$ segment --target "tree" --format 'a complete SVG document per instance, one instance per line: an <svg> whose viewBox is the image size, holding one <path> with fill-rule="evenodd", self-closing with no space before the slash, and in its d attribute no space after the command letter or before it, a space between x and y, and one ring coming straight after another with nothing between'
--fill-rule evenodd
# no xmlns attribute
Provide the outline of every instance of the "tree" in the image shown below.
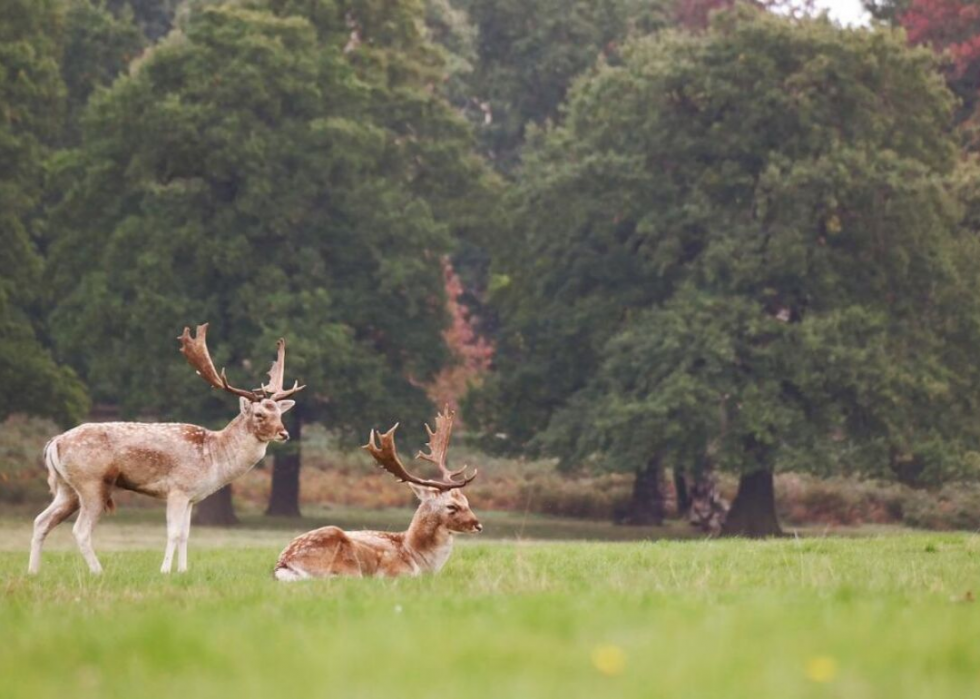
<svg viewBox="0 0 980 699"><path fill-rule="evenodd" d="M406 195L415 198L413 209L422 204L431 220L427 225L450 234L453 241L471 245L485 238L492 227L492 210L496 203L496 183L473 151L472 131L446 100L461 67L438 49L425 29L434 25L433 9L442 9L441 19L449 25L442 33L454 57L465 51L466 33L459 27L463 19L449 7L431 1L424 7L414 3L379 6L371 2L354 1L340 5L333 14L308 3L276 2L271 4L281 16L299 15L316 25L322 51L341 51L363 88L363 109L383 132L386 148L377 165L385 170L389 179L399 179ZM432 345L432 324L422 327L424 340L407 352L408 343L387 361L397 364L415 389L431 382L450 357L451 347ZM356 425L355 439L363 439L363 425L372 423L357 413L367 404L362 395L367 379L362 377L343 402L332 395L314 414L299 410L292 424L298 432L301 418L319 419L347 431ZM277 457L269 513L290 514L299 512L293 493L298 493L299 455L286 450ZM404 337L405 344L417 330L414 318L396 305L386 304L389 315L385 323ZM359 215L366 225L385 227L397 235L408 219L371 221L377 213L369 202ZM406 416L421 420L428 407L421 394L414 393ZM347 375L356 363L355 352L334 367L334 375ZM430 319L445 318L432 304L439 294L419 288L417 293L426 293ZM408 246L397 253L408 259L419 252L411 249L412 235L403 236ZM376 293L369 285L360 290L367 298ZM373 393L383 400L384 387ZM360 186L352 180L352 191Z"/></svg>
<svg viewBox="0 0 980 699"><path fill-rule="evenodd" d="M469 110L479 125L484 149L504 172L514 169L528 124L544 125L548 120L560 120L560 106L573 79L602 60L616 60L619 45L632 34L656 31L669 24L672 1L642 0L537 0L529 3L523 0L468 0L461 4L477 29L476 58L473 74L469 81L470 97Z"/></svg>
<svg viewBox="0 0 980 699"><path fill-rule="evenodd" d="M446 318L440 261L451 245L447 227L434 214L452 208L453 191L432 174L459 151L447 121L446 144L436 144L432 136L443 124L418 115L443 114L437 96L406 87L396 74L409 68L382 54L394 41L376 41L372 50L342 52L351 30L338 8L316 13L316 23L293 13L289 2L254 6L205 6L187 15L181 31L154 47L132 71L90 102L81 149L64 160L74 183L54 214L59 236L53 252L51 282L61 300L55 314L59 347L75 360L97 396L117 399L125 412L215 419L229 407L205 393L179 360L171 340L184 324L208 319L224 343L215 349L215 362L233 372L262 371L277 336L289 338L289 371L311 387L295 410L295 434L304 420L319 419L345 436L363 437L364 426L423 419L430 406L421 385L436 373L447 355L442 336ZM469 161L444 169L458 191L466 187L459 174L473 169ZM373 26L366 16L356 16L366 32Z"/></svg>
<svg viewBox="0 0 980 699"><path fill-rule="evenodd" d="M0 347L0 378L6 389L0 401L0 420L17 411L53 417L63 423L73 422L86 412L88 400L83 386L73 371L58 365L46 346L41 310L44 300L41 289L42 259L38 251L39 236L37 215L44 189L44 165L57 138L64 105L64 86L58 74L58 43L61 21L58 4L52 1L4 0L1 11L5 19L0 29L0 157L4 165L0 173L0 266L4 270L0 282L0 334L5 339Z"/></svg>
<svg viewBox="0 0 980 699"><path fill-rule="evenodd" d="M445 342L451 353L450 361L439 373L428 388L429 396L438 407L448 405L454 410L458 408L460 401L472 387L479 386L490 368L493 354L493 346L486 338L479 335L475 329L475 319L463 300L464 290L459 277L447 258L443 264L447 304L450 322L443 334Z"/></svg>
<svg viewBox="0 0 980 699"><path fill-rule="evenodd" d="M772 491L772 471L787 468L896 475L906 463L937 478L964 472L978 437L971 421L978 377L968 356L977 331L976 240L962 231L948 181L953 173L955 145L948 128L952 103L926 52L906 49L901 36L888 31L842 30L825 20L790 20L743 7L717 16L706 34L665 36L634 42L624 54L624 65L604 67L573 90L565 123L537 138L515 197L522 259L506 255L500 267L511 283L498 296L505 324L496 359L497 373L481 397L490 429L508 433L517 446L541 447L573 464L587 459L642 473L649 463L696 470L707 462L741 474L740 489L725 526L728 534L778 534ZM547 427L537 439L526 425Z"/></svg>

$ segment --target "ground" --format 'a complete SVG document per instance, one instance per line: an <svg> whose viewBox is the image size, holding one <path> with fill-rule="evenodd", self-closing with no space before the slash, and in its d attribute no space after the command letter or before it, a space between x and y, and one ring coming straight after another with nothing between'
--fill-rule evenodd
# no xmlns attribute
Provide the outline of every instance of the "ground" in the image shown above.
<svg viewBox="0 0 980 699"><path fill-rule="evenodd" d="M272 580L271 567L293 528L264 529L252 518L238 531L193 529L189 574L166 577L158 573L165 535L157 513L113 517L96 529L96 543L107 572L99 578L88 575L65 526L54 535L39 578L25 575L30 516L6 513L0 520L0 697L153 698L330 696L335 697L588 697L774 697L980 697L980 608L972 599L980 590L980 536L973 534L915 534L899 532L844 538L809 536L762 542L715 540L614 542L471 538L460 546L440 575L420 579L316 581L283 585ZM338 518L403 520L408 513L338 513ZM524 521L522 530L554 535L562 522Z"/></svg>

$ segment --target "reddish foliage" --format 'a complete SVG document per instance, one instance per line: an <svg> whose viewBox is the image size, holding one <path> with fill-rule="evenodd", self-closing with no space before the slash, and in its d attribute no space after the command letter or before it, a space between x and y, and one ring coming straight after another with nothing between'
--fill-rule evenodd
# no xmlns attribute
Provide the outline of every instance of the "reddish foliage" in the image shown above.
<svg viewBox="0 0 980 699"><path fill-rule="evenodd" d="M451 324L444 332L444 339L453 356L453 362L443 369L428 388L429 397L439 406L448 405L454 409L458 407L459 400L472 385L478 385L490 367L494 349L490 343L476 332L474 326L475 320L470 311L461 301L464 291L463 285L448 259L443 261L444 279L447 298L447 309L451 318Z"/></svg>
<svg viewBox="0 0 980 699"><path fill-rule="evenodd" d="M969 0L912 0L908 10L900 17L900 22L907 32L911 44L925 44L940 52L947 51L953 64L953 79L963 77L972 67L980 63L980 4Z"/></svg>

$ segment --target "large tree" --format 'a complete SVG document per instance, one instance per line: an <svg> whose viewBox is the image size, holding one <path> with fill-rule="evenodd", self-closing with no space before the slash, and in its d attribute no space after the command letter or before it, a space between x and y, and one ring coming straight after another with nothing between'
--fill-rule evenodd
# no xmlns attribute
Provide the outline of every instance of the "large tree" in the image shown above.
<svg viewBox="0 0 980 699"><path fill-rule="evenodd" d="M441 367L446 353L441 334L446 318L440 258L450 247L449 229L435 214L453 209L451 186L442 187L439 172L444 169L461 192L475 167L452 135L466 130L435 96L402 76L413 67L397 63L398 28L365 11L355 15L331 4L274 2L202 7L183 19L182 29L152 49L131 72L93 100L86 116L83 145L64 165L75 181L55 217L58 232L51 281L61 301L56 312L59 346L74 359L98 396L119 401L124 412L215 419L231 407L208 392L178 359L173 338L184 324L210 319L217 345L215 362L237 373L260 374L279 335L289 338L289 373L310 385L294 412L297 420L320 419L343 434L361 434L366 426L422 419L429 407L421 385ZM370 51L350 44L352 21L367 39L375 21L380 29ZM287 453L286 487L297 478ZM431 135L445 128L446 142L438 148ZM294 14L295 6L309 9L311 18Z"/></svg>
<svg viewBox="0 0 980 699"><path fill-rule="evenodd" d="M65 88L58 71L62 17L59 4L48 0L2 0L0 14L5 18L0 27L0 156L0 265L3 271L0 283L0 378L5 388L0 402L0 420L15 411L51 416L66 424L75 421L88 409L85 389L73 372L55 362L44 341L43 309L45 300L41 285L42 259L38 251L40 236L38 215L45 186L45 164L59 137L65 105Z"/></svg>
<svg viewBox="0 0 980 699"><path fill-rule="evenodd" d="M710 31L698 36L673 34L632 44L622 66L606 66L574 89L565 123L538 138L518 187L515 253L502 258L500 272L509 282L498 296L506 324L498 349L496 378L481 397L490 426L520 445L542 446L572 462L590 458L622 469L699 468L708 461L743 475L726 529L732 534L776 534L771 473L781 468L946 474L964 467L978 437L972 422L978 378L968 354L977 334L976 240L960 232L957 207L947 184L956 160L949 127L952 101L927 52L910 49L891 31L843 30L824 20L791 21L745 7L716 16Z"/></svg>
<svg viewBox="0 0 980 699"><path fill-rule="evenodd" d="M496 185L473 150L472 130L448 103L453 82L461 67L432 41L433 3L408 2L379 5L371 1L351 0L338 6L276 0L268 4L281 16L301 16L315 25L321 50L335 54L339 49L360 86L361 110L383 134L385 150L369 154L367 164L379 170L357 174L348 182L352 191L362 187L356 177L384 178L397 181L415 209L424 208L432 226L450 235L452 243L472 248L491 234ZM415 316L383 299L377 299L386 309L374 309L370 315L387 314L384 325L405 336L396 353L385 360L413 385L413 408L397 419L419 419L425 408L417 389L429 382L446 362L456 362L445 345L433 344L432 325L415 328ZM296 430L304 416L336 427L345 435L362 441L371 403L362 396L366 390L383 401L385 388L363 374L346 383L346 393L320 402L314 411L299 411L293 419ZM288 451L276 459L269 514L297 514L299 455ZM379 213L372 209L357 213L366 226L387 228L403 247L391 252L404 261L419 253L427 256L421 263L430 274L434 247L412 250L419 239L399 229L411 220L407 217L399 222L373 219ZM352 355L334 362L322 357L329 377L345 377L359 363ZM434 319L444 317L435 303L442 295L420 287L415 291L429 303L425 313ZM347 299L351 310L375 293L369 283ZM452 50L463 52L466 47L443 36ZM461 22L460 16L443 14L444 21ZM419 331L424 340L414 345L407 344ZM357 247L343 243L348 254ZM371 373L379 380L382 373L375 369ZM376 323L366 317L357 323ZM452 11L446 2L443 13ZM373 207L368 193L367 208Z"/></svg>

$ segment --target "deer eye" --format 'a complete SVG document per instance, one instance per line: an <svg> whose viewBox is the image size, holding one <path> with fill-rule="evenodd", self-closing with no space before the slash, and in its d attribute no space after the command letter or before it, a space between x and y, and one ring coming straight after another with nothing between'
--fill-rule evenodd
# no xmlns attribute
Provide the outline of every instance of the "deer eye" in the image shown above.
<svg viewBox="0 0 980 699"><path fill-rule="evenodd" d="M256 414L255 416L255 420L259 422L261 422L265 420L265 415L261 414Z"/></svg>
<svg viewBox="0 0 980 699"><path fill-rule="evenodd" d="M459 507L455 505L450 505L447 507L447 511L451 514L455 514L459 511Z"/></svg>

